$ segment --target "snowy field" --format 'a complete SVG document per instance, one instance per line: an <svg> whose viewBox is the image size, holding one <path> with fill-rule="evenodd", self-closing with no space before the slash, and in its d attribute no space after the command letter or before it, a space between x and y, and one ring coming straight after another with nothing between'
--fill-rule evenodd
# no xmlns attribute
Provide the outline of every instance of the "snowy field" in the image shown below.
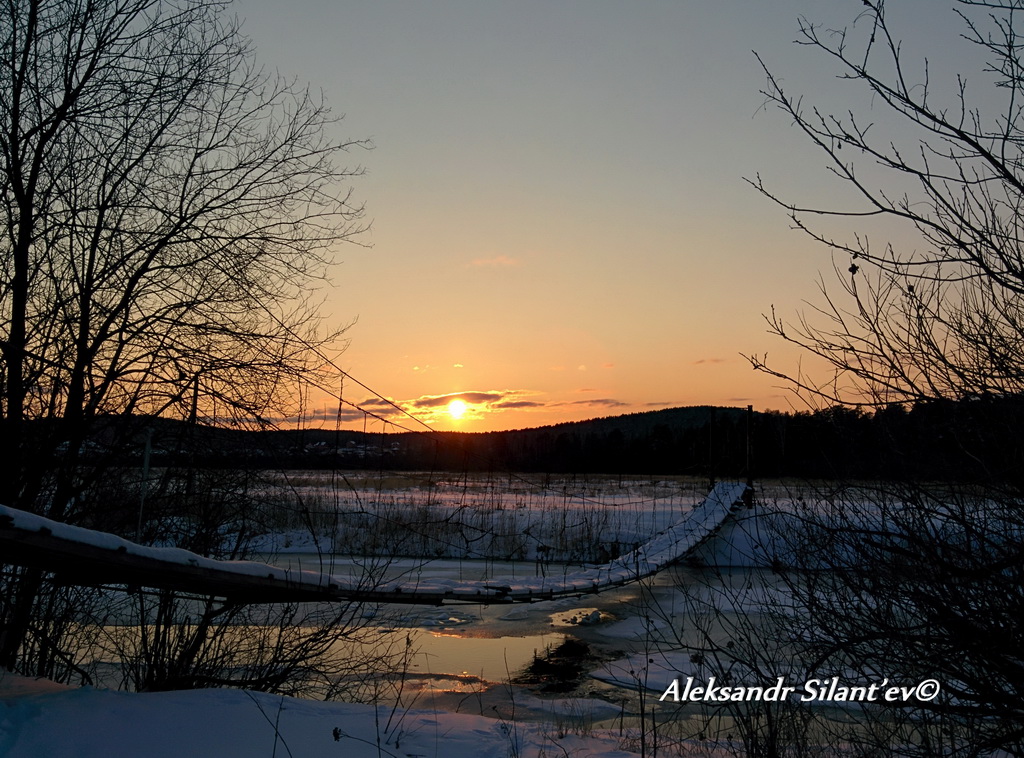
<svg viewBox="0 0 1024 758"><path fill-rule="evenodd" d="M341 554L532 561L541 560L575 563L599 563L630 550L688 513L707 494L707 481L690 478L640 479L595 476L585 477L446 475L419 473L373 477L339 476L328 471L278 471L266 496L265 520L278 526L258 547L265 552L312 551Z"/></svg>
<svg viewBox="0 0 1024 758"><path fill-rule="evenodd" d="M648 726L638 720L637 698L653 702L675 674L689 670L685 657L651 656L685 608L674 587L693 573L679 568L645 588L621 588L607 594L526 605L488 607L456 606L442 610L415 606L403 609L397 624L416 635L419 651L409 667L403 704L377 705L320 702L224 689L157 693L131 693L95 688L72 688L10 675L0 678L0 754L12 758L108 758L112 756L226 758L323 756L453 758L552 758L556 756L619 758L650 753L651 745L641 746L641 732L651 739ZM542 695L508 680L545 645L553 647L569 636L620 656L598 666L569 697ZM683 745L665 735L661 755L725 756L733 753L692 738ZM647 612L653 602L659 610L655 616ZM452 562L438 568L456 569Z"/></svg>
<svg viewBox="0 0 1024 758"><path fill-rule="evenodd" d="M369 705L315 702L233 690L210 690L139 694L88 689L63 689L50 683L7 675L0 678L0 755L10 758L113 758L136 756L148 758L263 758L364 758L430 756L465 758L568 755L601 758L626 758L637 754L621 748L629 740L610 732L596 731L582 736L543 722L528 723L427 709L399 712Z"/></svg>
<svg viewBox="0 0 1024 758"><path fill-rule="evenodd" d="M683 567L661 573L652 580L605 593L516 606L391 606L379 632L408 635L417 652L408 663L403 697L383 705L327 703L225 689L138 694L94 688L73 689L8 675L0 679L0 757L115 756L293 756L418 756L576 757L651 754L656 715L647 726L645 711L680 721L674 731L662 725L662 755L719 755L729 740L704 744L698 726L686 737L686 714L653 703L675 676L699 673L692 657L677 648L701 643L696 631L741 626L766 606L784 614L791 600L768 568L790 528L794 501L787 490L762 492L762 504L740 512ZM517 478L498 485L488 477L417 484L414 478L390 489L345 479L344 486L328 486L319 473L291 472L288 486L305 504L316 504L310 530L284 520L258 544L283 569L318 570L326 564L332 574L359 573L361 562L347 557L353 536L382 563L387 581L409 576L422 583L469 582L506 575L523 582L586 570L586 560L610 560L689 516L701 497L700 484L690 481L630 481L602 479L584 483L556 482L544 488ZM542 695L513 679L526 665L568 638L583 640L603 656L568 697ZM381 534L412 533L389 543ZM694 615L707 614L701 629Z"/></svg>
<svg viewBox="0 0 1024 758"><path fill-rule="evenodd" d="M552 758L556 756L619 758L644 754L639 734L648 727L637 721L637 696L653 700L673 675L659 656L659 665L647 665L647 653L637 653L662 636L677 610L673 585L689 572L682 570L645 590L623 587L605 595L509 607L456 606L442 610L418 607L405 609L397 622L417 635L419 651L411 662L402 706L328 703L232 690L131 693L95 688L72 688L10 675L0 677L0 755L16 758L108 758L112 756L224 758L324 756L454 758ZM546 696L508 680L545 645L555 646L568 636L586 640L593 645L625 656L598 667L570 697ZM707 756L729 755L695 740L661 754ZM660 621L641 614L652 599L667 611Z"/></svg>

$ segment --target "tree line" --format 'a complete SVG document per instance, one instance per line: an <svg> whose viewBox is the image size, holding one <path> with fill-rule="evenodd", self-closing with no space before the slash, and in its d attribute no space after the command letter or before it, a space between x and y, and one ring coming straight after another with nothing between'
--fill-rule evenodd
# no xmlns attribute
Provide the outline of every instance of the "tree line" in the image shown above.
<svg viewBox="0 0 1024 758"><path fill-rule="evenodd" d="M256 469L263 468L315 468L664 475L898 481L922 480L989 483L1019 481L1024 449L1019 429L1024 418L1024 396L991 396L890 405L875 409L840 406L805 412L748 412L738 408L693 407L666 409L521 430L475 433L450 432L379 434L347 430L302 429L253 431L197 425L166 419L110 419L90 441L91 457L107 466L140 467L149 437L150 463L155 466ZM117 449L107 447L107 441L120 441Z"/></svg>

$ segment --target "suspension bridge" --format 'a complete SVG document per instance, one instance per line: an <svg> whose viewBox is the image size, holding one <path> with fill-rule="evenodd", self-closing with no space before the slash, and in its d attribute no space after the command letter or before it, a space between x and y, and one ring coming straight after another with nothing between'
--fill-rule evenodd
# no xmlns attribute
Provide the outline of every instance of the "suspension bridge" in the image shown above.
<svg viewBox="0 0 1024 758"><path fill-rule="evenodd" d="M72 585L162 589L221 597L236 603L266 603L318 601L422 604L467 603L481 604L526 603L594 593L638 581L685 560L717 533L743 505L749 484L722 481L684 517L633 550L606 563L555 576L499 577L481 581L441 579L384 579L370 570L359 576L341 576L322 571L281 568L258 562L213 560L182 549L140 545L111 534L65 524L19 510L0 506L0 562L53 572L57 581Z"/></svg>

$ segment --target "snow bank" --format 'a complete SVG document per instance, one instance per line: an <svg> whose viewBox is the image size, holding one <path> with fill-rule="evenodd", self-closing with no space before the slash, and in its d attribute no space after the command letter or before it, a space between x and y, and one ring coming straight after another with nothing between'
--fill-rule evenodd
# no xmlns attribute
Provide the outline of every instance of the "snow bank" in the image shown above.
<svg viewBox="0 0 1024 758"><path fill-rule="evenodd" d="M606 758L631 758L637 754L619 749L619 735L597 731L587 736L568 734L561 738L550 725L511 723L473 715L417 710L392 714L390 709L365 705L315 702L234 690L210 690L137 694L89 689L47 692L12 697L5 693L4 680L0 680L0 754L9 758L39 758L43 756L74 756L78 758L109 758L116 755L137 758L249 758L275 755L308 758L369 758L413 756L455 758L490 756L554 754Z"/></svg>

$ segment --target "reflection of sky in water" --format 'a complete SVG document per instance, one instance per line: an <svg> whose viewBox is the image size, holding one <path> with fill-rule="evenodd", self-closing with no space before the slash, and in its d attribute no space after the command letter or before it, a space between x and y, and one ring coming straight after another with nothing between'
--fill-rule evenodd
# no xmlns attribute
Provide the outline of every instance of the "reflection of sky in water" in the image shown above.
<svg viewBox="0 0 1024 758"><path fill-rule="evenodd" d="M474 676L490 682L499 682L507 679L528 664L535 654L542 655L546 647L559 645L566 638L561 634L546 634L521 637L467 637L437 632L415 631L413 635L413 646L419 650L410 663L409 673L416 677L426 674L449 674Z"/></svg>
<svg viewBox="0 0 1024 758"><path fill-rule="evenodd" d="M673 585L690 583L695 570L675 566L645 583L646 591L636 584L615 588L602 593L529 604L450 604L443 607L393 604L366 608L365 617L384 624L384 634L410 634L415 654L410 661L408 691L446 693L456 698L473 694L505 682L528 665L534 656L572 636L600 648L630 651L642 643L652 624L642 619L651 612L643 606L652 602L664 616L655 626L674 623L687 609ZM410 566L423 565L430 578L468 578L473 574L504 575L534 571L532 565L520 562L436 560L425 564L407 559L393 562L392 571L410 572ZM311 569L318 557L304 554L276 555L274 563ZM331 560L337 568L353 566L353 559L335 556ZM750 583L750 573L739 569L735 582ZM724 571L719 581L727 581L731 573ZM601 686L595 681L588 681L588 687Z"/></svg>

